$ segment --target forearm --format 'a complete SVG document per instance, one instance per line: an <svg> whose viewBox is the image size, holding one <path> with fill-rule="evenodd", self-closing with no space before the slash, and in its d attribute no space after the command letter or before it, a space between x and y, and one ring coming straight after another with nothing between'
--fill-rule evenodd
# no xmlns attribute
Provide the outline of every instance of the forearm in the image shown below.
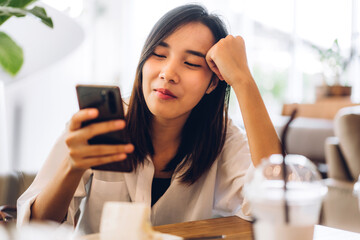
<svg viewBox="0 0 360 240"><path fill-rule="evenodd" d="M239 103L246 130L253 163L255 166L259 164L262 158L268 157L269 155L281 152L280 142L273 126L255 82L252 77L248 67L244 41L242 37L229 35L227 37L220 40L208 51L206 58L208 65L213 72L217 75L218 79L223 80L233 87Z"/></svg>
<svg viewBox="0 0 360 240"><path fill-rule="evenodd" d="M281 145L275 130L255 82L250 75L246 81L238 81L242 83L234 86L233 87L239 104L247 134L253 163L255 166L262 162L260 160L273 154L281 153Z"/></svg>
<svg viewBox="0 0 360 240"><path fill-rule="evenodd" d="M64 160L60 166L56 174L53 178L44 189L38 196L33 204L31 208L31 219L47 220L51 220L59 222L63 221L66 215L71 201L84 172L83 170L72 171L69 165L68 161Z"/></svg>

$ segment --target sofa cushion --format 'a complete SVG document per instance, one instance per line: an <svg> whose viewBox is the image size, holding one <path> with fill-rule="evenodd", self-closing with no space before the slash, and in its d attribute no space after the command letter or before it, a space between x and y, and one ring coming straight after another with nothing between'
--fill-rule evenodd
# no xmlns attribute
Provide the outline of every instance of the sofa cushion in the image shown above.
<svg viewBox="0 0 360 240"><path fill-rule="evenodd" d="M0 173L0 205L13 205L16 201L18 195L19 181L19 177L17 173L15 172L10 172L6 173Z"/></svg>
<svg viewBox="0 0 360 240"><path fill-rule="evenodd" d="M352 179L356 180L360 173L360 163L359 159L360 153L360 105L355 107L349 107L341 109L335 118L335 135L339 138L339 142L340 148L345 160L352 178Z"/></svg>
<svg viewBox="0 0 360 240"><path fill-rule="evenodd" d="M351 175L348 168L339 145L339 139L336 137L330 137L326 139L325 150L325 154L326 162L328 166L328 177L331 178L343 181L352 181L354 180Z"/></svg>
<svg viewBox="0 0 360 240"><path fill-rule="evenodd" d="M5 173L0 173L0 206L5 205L16 206L16 202L18 198L30 185L34 179L36 174L34 173L26 173L14 171L9 172Z"/></svg>

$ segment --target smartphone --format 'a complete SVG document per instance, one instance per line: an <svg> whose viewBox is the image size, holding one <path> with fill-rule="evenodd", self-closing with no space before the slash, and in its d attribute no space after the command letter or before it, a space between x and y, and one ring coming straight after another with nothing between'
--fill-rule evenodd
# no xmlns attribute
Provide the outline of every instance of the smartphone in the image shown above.
<svg viewBox="0 0 360 240"><path fill-rule="evenodd" d="M76 89L79 106L80 109L91 108L97 108L99 112L99 116L95 119L83 122L82 127L95 123L112 120L120 119L124 119L123 99L122 101L119 87L115 86L93 85L77 85ZM88 144L124 144L129 143L129 139L125 129L102 134L94 137L88 140ZM108 171L129 172L133 171L132 164L129 159L125 159L125 160L102 165L92 167L92 169Z"/></svg>

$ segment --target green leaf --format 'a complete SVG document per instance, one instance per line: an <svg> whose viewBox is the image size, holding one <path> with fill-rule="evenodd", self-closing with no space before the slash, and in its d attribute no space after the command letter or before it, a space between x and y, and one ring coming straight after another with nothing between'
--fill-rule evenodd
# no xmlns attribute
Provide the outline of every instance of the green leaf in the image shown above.
<svg viewBox="0 0 360 240"><path fill-rule="evenodd" d="M51 18L47 16L47 14L44 8L36 6L32 9L30 10L18 8L11 7L5 6L0 6L0 15L6 16L10 16L23 17L27 14L29 13L35 16L36 17L40 18L43 23L52 28L53 28L53 23Z"/></svg>
<svg viewBox="0 0 360 240"><path fill-rule="evenodd" d="M30 4L38 0L0 0L0 6L4 6L16 8L24 8ZM1 10L0 13L0 25L1 25L13 15L2 15Z"/></svg>
<svg viewBox="0 0 360 240"><path fill-rule="evenodd" d="M33 14L35 16L41 19L42 22L48 26L52 28L53 28L53 23L51 18L47 16L47 14L44 8L36 6L32 9L27 11Z"/></svg>
<svg viewBox="0 0 360 240"><path fill-rule="evenodd" d="M23 52L22 48L15 43L6 33L2 32L0 32L0 64L6 72L7 72L13 76L17 74L21 67L23 63Z"/></svg>
<svg viewBox="0 0 360 240"><path fill-rule="evenodd" d="M23 9L11 7L5 6L0 6L0 16L6 16L10 17L13 16L20 17L24 17L27 13L27 11Z"/></svg>
<svg viewBox="0 0 360 240"><path fill-rule="evenodd" d="M0 6L10 6L15 7L22 8L28 5L33 2L38 1L36 0L0 0Z"/></svg>

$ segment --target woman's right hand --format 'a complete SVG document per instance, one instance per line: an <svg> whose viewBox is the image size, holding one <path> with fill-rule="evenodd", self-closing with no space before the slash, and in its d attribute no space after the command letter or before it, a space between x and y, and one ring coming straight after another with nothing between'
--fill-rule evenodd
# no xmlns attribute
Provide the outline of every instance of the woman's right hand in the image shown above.
<svg viewBox="0 0 360 240"><path fill-rule="evenodd" d="M84 171L91 167L108 163L125 160L127 158L127 154L134 151L134 146L131 144L105 145L100 144L92 145L88 145L88 140L97 135L123 129L125 128L125 120L115 120L91 124L85 127L81 127L82 122L96 118L99 113L97 109L93 108L89 108L81 110L75 114L73 116L70 122L69 129L66 139L66 143L68 147L70 158L69 164L72 170L77 170Z"/></svg>

